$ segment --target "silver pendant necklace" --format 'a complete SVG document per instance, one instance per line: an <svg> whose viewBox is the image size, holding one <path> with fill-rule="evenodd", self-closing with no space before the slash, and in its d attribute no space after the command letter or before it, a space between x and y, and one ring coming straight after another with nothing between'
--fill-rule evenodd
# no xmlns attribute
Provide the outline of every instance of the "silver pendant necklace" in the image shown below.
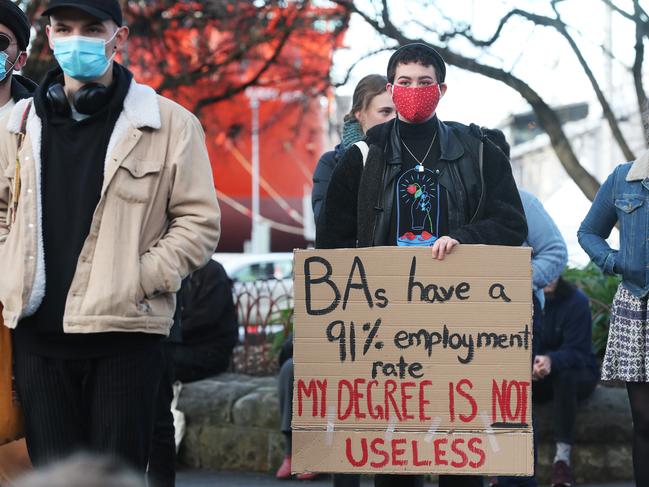
<svg viewBox="0 0 649 487"><path fill-rule="evenodd" d="M424 166L423 164L427 158L433 146L437 136L437 132L435 132L434 136L422 160L420 161L407 146L401 137L399 137L404 147L417 163L415 168L417 172L424 172Z"/></svg>

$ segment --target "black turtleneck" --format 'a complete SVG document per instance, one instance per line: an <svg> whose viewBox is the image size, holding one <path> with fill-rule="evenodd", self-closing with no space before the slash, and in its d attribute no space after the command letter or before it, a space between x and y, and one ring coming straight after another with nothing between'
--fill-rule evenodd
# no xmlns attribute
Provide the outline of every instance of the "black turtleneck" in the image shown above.
<svg viewBox="0 0 649 487"><path fill-rule="evenodd" d="M63 358L88 358L122 352L152 339L153 335L114 333L88 334L64 334L63 319L66 300L82 248L89 232L94 212L100 200L107 146L132 80L131 72L115 63L114 68L114 81L109 89L105 105L95 113L80 121L73 119L70 114L57 111L47 99L47 90L52 84L63 82L61 69L50 71L34 95L34 107L42 122L41 169L42 225L46 280L45 298L34 315L21 321L15 333L17 343L35 354Z"/></svg>
<svg viewBox="0 0 649 487"><path fill-rule="evenodd" d="M441 148L437 135L438 119L435 115L432 119L420 124L412 124L397 120L398 128L401 141L401 173L398 179L392 227L396 246L431 246L435 239L448 233L447 192L438 182L439 176L445 168L445 164L439 162ZM419 167L419 162L423 162L423 167Z"/></svg>

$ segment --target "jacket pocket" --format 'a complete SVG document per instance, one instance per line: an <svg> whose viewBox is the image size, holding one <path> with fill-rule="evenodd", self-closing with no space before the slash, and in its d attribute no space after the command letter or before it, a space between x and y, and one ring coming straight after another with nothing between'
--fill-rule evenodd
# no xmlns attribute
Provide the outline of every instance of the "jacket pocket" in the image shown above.
<svg viewBox="0 0 649 487"><path fill-rule="evenodd" d="M615 207L619 210L624 214L630 214L639 208L644 204L644 196L635 196L631 195L615 199Z"/></svg>
<svg viewBox="0 0 649 487"><path fill-rule="evenodd" d="M162 168L162 161L144 160L133 158L127 158L118 169L118 173L114 182L116 196L130 203L146 203L151 199Z"/></svg>
<svg viewBox="0 0 649 487"><path fill-rule="evenodd" d="M644 264L637 261L640 249L638 239L640 236L645 234L646 219L643 211L638 211L645 204L645 198L641 195L631 195L622 195L615 199L614 203L618 213L618 217L621 225L620 232L620 251L616 257L616 270L620 272L625 278L629 278L633 274L637 273L640 268L644 269Z"/></svg>

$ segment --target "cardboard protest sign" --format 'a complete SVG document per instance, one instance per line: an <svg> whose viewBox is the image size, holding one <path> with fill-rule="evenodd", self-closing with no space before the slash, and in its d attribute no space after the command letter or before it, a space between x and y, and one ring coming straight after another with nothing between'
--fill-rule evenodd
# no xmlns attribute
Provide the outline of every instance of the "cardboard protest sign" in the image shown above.
<svg viewBox="0 0 649 487"><path fill-rule="evenodd" d="M533 448L531 411L532 290L529 248L460 245L443 261L433 260L429 248L406 248L388 247L295 252L295 291L293 431L293 470L297 472L368 472L533 475Z"/></svg>

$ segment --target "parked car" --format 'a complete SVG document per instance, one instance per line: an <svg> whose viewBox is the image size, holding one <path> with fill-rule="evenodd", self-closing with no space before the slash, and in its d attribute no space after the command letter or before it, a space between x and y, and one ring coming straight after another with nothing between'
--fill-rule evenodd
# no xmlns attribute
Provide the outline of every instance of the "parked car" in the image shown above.
<svg viewBox="0 0 649 487"><path fill-rule="evenodd" d="M234 300L237 307L239 321L245 331L243 339L251 335L279 331L285 324L288 315L292 314L293 304L293 253L244 254L225 253L216 253L212 258L222 264L233 283Z"/></svg>

